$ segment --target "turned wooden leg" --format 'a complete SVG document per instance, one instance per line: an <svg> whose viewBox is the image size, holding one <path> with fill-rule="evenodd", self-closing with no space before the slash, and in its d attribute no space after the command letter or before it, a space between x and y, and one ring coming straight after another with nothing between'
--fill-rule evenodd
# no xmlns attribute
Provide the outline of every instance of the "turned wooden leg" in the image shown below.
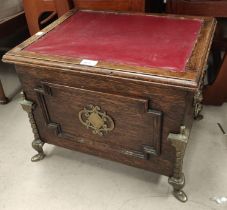
<svg viewBox="0 0 227 210"><path fill-rule="evenodd" d="M34 136L35 137L33 142L32 143L32 147L39 153L34 156L33 156L31 160L32 162L36 162L42 160L45 156L44 152L42 148L44 144L44 143L40 138L33 114L33 110L35 109L35 104L33 102L26 100L24 94L21 95L23 95L23 99L20 103L24 111L26 111L28 113L29 121L30 121Z"/></svg>
<svg viewBox="0 0 227 210"><path fill-rule="evenodd" d="M5 95L1 81L0 79L0 104L7 104L9 100L8 99Z"/></svg>
<svg viewBox="0 0 227 210"><path fill-rule="evenodd" d="M173 176L169 178L169 184L173 186L173 194L178 200L182 202L186 202L188 200L187 196L182 189L184 189L183 188L185 184L185 178L183 173L182 172L183 160L188 140L188 134L186 130L185 126L181 126L181 129L180 134L174 134L170 133L168 137L168 141L170 141L172 145L175 149L176 153L176 158L174 167Z"/></svg>

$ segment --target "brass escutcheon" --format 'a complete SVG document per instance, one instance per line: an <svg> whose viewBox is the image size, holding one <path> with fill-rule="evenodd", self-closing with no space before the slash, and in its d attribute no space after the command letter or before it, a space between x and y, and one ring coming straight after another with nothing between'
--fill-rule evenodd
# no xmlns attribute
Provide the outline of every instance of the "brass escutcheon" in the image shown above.
<svg viewBox="0 0 227 210"><path fill-rule="evenodd" d="M92 129L93 134L97 134L100 136L102 136L107 133L113 130L114 128L114 122L111 117L106 114L106 112L102 111L100 107L99 106L89 105L79 112L79 119L82 124L88 129Z"/></svg>

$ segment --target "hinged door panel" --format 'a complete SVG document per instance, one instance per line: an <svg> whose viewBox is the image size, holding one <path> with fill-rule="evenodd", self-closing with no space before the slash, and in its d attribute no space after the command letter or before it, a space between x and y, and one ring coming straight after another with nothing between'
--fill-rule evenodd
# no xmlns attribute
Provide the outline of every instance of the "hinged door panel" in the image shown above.
<svg viewBox="0 0 227 210"><path fill-rule="evenodd" d="M160 155L161 127L161 121L162 115L160 111L152 110L149 106L149 100L140 98L136 98L100 92L48 83L42 83L41 86L34 89L37 93L39 101L46 124L47 129L54 130L55 134L59 137L59 141L74 141L95 146L100 144L110 146L122 154L148 159L152 155Z"/></svg>

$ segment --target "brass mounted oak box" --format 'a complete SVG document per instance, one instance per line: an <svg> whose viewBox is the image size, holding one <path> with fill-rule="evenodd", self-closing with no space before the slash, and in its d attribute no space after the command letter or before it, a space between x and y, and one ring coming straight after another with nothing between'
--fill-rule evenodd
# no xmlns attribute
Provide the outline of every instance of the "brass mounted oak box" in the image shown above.
<svg viewBox="0 0 227 210"><path fill-rule="evenodd" d="M204 71L215 27L215 22L213 18L170 16L160 16L148 14L134 14L86 11L71 11L58 20L6 54L3 59L5 62L14 63L23 86L24 98L21 103L24 110L28 112L35 137L32 146L39 153L33 157L31 161L37 161L44 158L43 145L47 143L91 154L165 175L170 177L169 182L174 187L174 196L185 203L187 197L182 190L184 183L184 176L182 172L183 158L193 120L200 115L201 106Z"/></svg>

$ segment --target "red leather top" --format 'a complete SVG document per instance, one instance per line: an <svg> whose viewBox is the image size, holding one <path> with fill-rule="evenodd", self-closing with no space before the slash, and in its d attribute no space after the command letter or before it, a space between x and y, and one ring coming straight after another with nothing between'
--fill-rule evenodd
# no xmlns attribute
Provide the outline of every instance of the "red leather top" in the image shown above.
<svg viewBox="0 0 227 210"><path fill-rule="evenodd" d="M42 54L64 56L68 57L102 61L118 64L133 65L139 66L164 68L173 71L185 71L185 67L196 41L202 24L202 20L182 19L176 18L138 15L118 14L112 13L79 11L61 24L25 49L25 50Z"/></svg>

